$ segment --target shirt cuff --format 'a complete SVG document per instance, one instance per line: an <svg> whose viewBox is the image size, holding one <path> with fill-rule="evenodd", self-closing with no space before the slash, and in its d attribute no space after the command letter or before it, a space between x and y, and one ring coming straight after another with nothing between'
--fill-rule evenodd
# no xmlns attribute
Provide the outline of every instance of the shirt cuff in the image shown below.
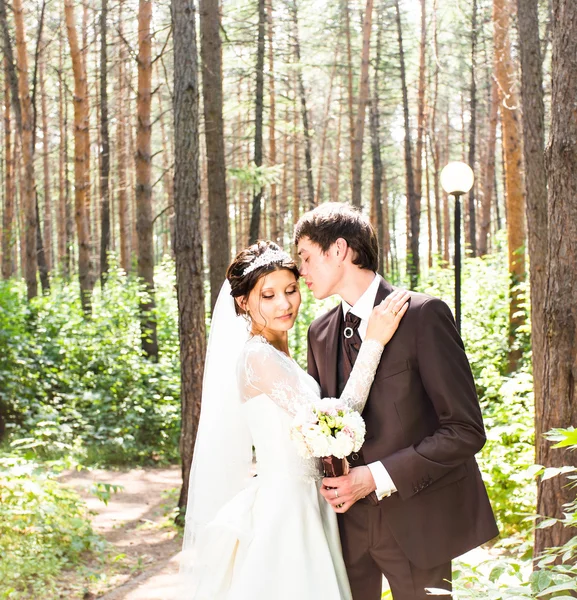
<svg viewBox="0 0 577 600"><path fill-rule="evenodd" d="M376 489L375 492L378 500L391 495L393 493L398 491L393 481L385 467L380 461L376 461L367 465L370 470L376 485Z"/></svg>

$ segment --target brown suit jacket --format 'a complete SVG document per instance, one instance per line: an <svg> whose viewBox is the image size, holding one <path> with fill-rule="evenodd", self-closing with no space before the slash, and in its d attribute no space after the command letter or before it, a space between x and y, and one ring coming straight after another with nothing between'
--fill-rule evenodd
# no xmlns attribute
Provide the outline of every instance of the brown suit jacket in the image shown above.
<svg viewBox="0 0 577 600"><path fill-rule="evenodd" d="M497 536L498 530L474 455L483 447L486 438L472 373L450 310L443 301L423 294L411 292L410 305L396 333L385 349L363 414L367 430L362 452L365 463L381 460L399 491L380 501L379 506L397 542L409 560L421 568L433 568ZM309 328L308 371L320 384L323 397L337 397L337 352L339 324L343 317L340 305L313 322ZM375 299L378 304L395 288L382 279Z"/></svg>

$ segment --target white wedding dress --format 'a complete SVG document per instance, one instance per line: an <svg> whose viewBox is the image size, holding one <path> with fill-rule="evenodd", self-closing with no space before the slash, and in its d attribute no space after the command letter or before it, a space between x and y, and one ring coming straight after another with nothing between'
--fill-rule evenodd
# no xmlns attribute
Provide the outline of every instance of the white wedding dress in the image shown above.
<svg viewBox="0 0 577 600"><path fill-rule="evenodd" d="M290 436L292 419L299 406L320 398L319 386L295 361L276 349L263 338L256 336L245 343L238 364L238 383L242 400L241 414L248 425L256 455L256 472L244 489L226 502L198 537L195 555L195 585L186 595L191 600L348 600L352 598L341 550L336 515L319 492L322 476L320 459L301 459ZM383 348L377 341L368 340L363 344L349 381L341 397L353 408L362 413Z"/></svg>

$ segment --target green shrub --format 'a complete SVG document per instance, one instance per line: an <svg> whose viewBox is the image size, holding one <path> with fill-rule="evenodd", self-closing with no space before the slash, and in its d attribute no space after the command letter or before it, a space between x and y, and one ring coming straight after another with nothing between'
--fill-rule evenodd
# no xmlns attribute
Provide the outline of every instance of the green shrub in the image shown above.
<svg viewBox="0 0 577 600"><path fill-rule="evenodd" d="M40 457L59 455L72 451L80 453L84 462L119 463L134 463L175 460L178 456L180 371L178 358L177 315L174 287L173 267L170 263L157 268L156 313L161 352L158 364L147 360L141 353L137 298L143 293L139 285L113 265L104 292L95 289L91 319L83 315L79 301L77 285L53 280L51 294L26 303L22 283L10 282L0 285L0 402L7 416L11 437L33 437L44 442L35 447Z"/></svg>
<svg viewBox="0 0 577 600"><path fill-rule="evenodd" d="M52 473L43 466L17 458L0 458L0 598L17 598L46 597L46 593L54 588L55 578L63 568L74 566L88 553L103 549L103 542L93 531L84 504L75 492L59 484Z"/></svg>

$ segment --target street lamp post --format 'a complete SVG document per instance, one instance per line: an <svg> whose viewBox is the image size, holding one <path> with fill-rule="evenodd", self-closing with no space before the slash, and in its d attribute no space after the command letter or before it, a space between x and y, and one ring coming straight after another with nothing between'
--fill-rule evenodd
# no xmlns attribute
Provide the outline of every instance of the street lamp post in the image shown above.
<svg viewBox="0 0 577 600"><path fill-rule="evenodd" d="M460 199L462 195L467 193L472 187L474 182L474 175L472 170L466 163L460 162L451 162L444 167L441 173L441 183L444 190L447 194L453 195L455 199L454 222L454 254L455 276L455 317L457 328L460 334L461 328L461 204Z"/></svg>

